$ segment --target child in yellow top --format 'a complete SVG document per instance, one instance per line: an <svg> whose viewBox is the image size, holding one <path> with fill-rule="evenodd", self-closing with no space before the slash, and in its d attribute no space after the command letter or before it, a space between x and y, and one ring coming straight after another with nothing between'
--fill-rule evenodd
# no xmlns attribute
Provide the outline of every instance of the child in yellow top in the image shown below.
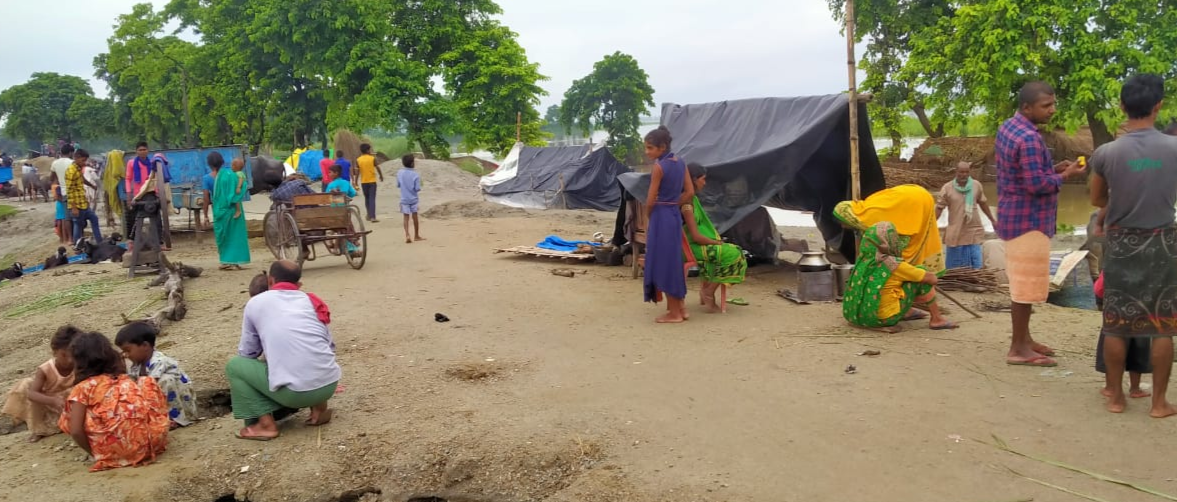
<svg viewBox="0 0 1177 502"><path fill-rule="evenodd" d="M368 222L379 222L376 218L376 199L377 175L381 183L385 180L381 168L377 165L375 157L371 153L371 144L361 144L361 156L356 159L356 168L353 174L353 185L357 188L361 188L364 196Z"/></svg>
<svg viewBox="0 0 1177 502"><path fill-rule="evenodd" d="M60 432L57 426L58 418L62 412L66 397L75 383L74 364L69 348L71 342L80 332L76 327L66 325L58 329L49 343L54 357L37 367L33 376L19 381L9 393L0 414L10 417L15 425L27 423L30 434L29 441L34 442Z"/></svg>

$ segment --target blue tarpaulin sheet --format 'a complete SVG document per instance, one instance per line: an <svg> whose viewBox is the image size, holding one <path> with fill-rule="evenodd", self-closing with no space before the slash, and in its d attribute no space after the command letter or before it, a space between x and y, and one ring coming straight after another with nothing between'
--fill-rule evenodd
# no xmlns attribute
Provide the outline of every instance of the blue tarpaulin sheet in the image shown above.
<svg viewBox="0 0 1177 502"><path fill-rule="evenodd" d="M0 183L5 183L10 182L13 178L13 167L0 167Z"/></svg>
<svg viewBox="0 0 1177 502"><path fill-rule="evenodd" d="M585 244L593 246L598 246L601 244L585 241L568 241L554 235L550 235L535 246L539 248L562 252L574 252L580 244Z"/></svg>
<svg viewBox="0 0 1177 502"><path fill-rule="evenodd" d="M322 173L320 167L320 162L323 158L322 150L309 150L300 154L297 169L297 171L307 176L310 181L318 181L322 179Z"/></svg>
<svg viewBox="0 0 1177 502"><path fill-rule="evenodd" d="M214 151L218 152L223 156L225 163L224 168L228 169L233 159L239 158L245 160L246 188L253 186L251 163L244 146L240 145L206 147L190 149L181 149L154 151L149 154L162 153L167 157L173 185L190 184L200 188L203 176L210 172L206 160L208 154ZM243 191L243 200L251 200L247 191Z"/></svg>

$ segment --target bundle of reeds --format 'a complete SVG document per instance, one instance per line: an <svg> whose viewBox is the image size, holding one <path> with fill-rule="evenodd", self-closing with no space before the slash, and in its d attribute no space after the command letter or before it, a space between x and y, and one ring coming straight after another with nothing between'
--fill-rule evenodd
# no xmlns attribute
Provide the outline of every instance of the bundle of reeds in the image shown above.
<svg viewBox="0 0 1177 502"><path fill-rule="evenodd" d="M1004 291L1006 286L1000 283L997 278L996 269L984 269L957 268L947 270L936 286L946 291L960 291L976 293L987 293Z"/></svg>

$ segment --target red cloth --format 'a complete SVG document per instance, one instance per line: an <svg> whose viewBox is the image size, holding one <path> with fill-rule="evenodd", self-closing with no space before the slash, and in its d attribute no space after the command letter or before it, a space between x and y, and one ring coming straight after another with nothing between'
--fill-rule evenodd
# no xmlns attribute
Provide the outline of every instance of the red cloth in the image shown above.
<svg viewBox="0 0 1177 502"><path fill-rule="evenodd" d="M335 164L331 158L325 158L320 161L320 166L322 178L324 184L330 183L332 181L330 173L330 167Z"/></svg>
<svg viewBox="0 0 1177 502"><path fill-rule="evenodd" d="M1103 272L1101 272L1094 284L1094 292L1097 298L1103 298L1104 294L1104 276Z"/></svg>
<svg viewBox="0 0 1177 502"><path fill-rule="evenodd" d="M317 295L308 292L304 292L311 301L317 315L318 319L326 325L330 325L330 312L328 307ZM273 290L300 291L299 285L285 282L272 284L269 289Z"/></svg>

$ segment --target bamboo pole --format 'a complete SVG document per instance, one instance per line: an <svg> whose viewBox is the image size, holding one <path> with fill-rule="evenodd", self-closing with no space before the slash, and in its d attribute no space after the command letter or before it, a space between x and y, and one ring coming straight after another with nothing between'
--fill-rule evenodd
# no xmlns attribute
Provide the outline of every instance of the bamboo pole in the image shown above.
<svg viewBox="0 0 1177 502"><path fill-rule="evenodd" d="M517 143L521 141L521 112L517 112L516 136Z"/></svg>
<svg viewBox="0 0 1177 502"><path fill-rule="evenodd" d="M845 7L845 17L846 25L845 29L847 42L847 57L849 88L848 96L849 108L849 130L851 183L852 199L856 201L861 199L858 121L858 101L856 85L855 28L855 17L854 0L846 0Z"/></svg>

